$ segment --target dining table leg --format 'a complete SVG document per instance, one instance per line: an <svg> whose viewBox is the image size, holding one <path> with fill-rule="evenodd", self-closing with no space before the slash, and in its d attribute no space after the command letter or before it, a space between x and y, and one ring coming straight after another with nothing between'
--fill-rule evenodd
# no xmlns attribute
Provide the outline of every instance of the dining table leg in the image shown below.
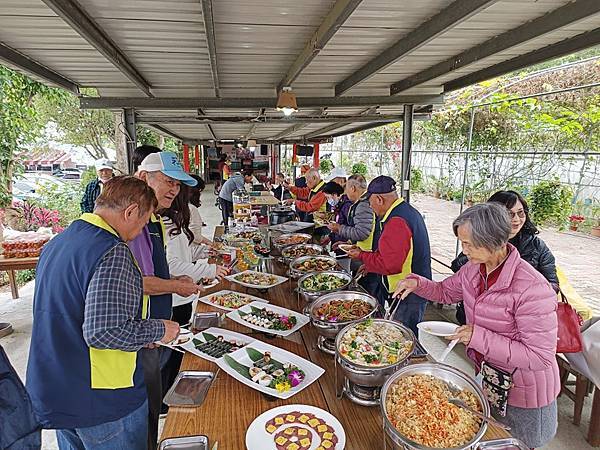
<svg viewBox="0 0 600 450"><path fill-rule="evenodd" d="M11 288L12 298L15 299L19 298L17 282L16 281L15 271L13 270L7 270L8 274L10 287Z"/></svg>

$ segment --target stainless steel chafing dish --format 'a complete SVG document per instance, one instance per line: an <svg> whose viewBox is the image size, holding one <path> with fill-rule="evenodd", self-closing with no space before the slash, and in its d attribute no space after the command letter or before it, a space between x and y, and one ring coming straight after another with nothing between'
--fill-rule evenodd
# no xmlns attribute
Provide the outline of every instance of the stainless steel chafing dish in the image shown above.
<svg viewBox="0 0 600 450"><path fill-rule="evenodd" d="M391 440L393 449L412 450L462 450L473 449L483 437L487 429L487 422L483 421L479 430L473 438L462 446L449 449L438 449L418 444L404 436L394 427L388 418L386 403L388 393L392 385L400 379L406 377L413 375L431 375L447 383L450 387L450 389L465 390L472 392L477 398L482 408L482 413L489 417L490 413L490 408L488 403L482 390L475 380L461 371L453 367L439 363L431 363L412 364L402 368L389 377L382 389L381 396L381 405L385 435Z"/></svg>
<svg viewBox="0 0 600 450"><path fill-rule="evenodd" d="M317 244L303 243L305 244L298 244L285 247L281 250L282 258L283 256L284 263L289 264L296 259L303 256L315 256L323 254L323 247ZM305 251L303 254L303 249L307 249Z"/></svg>
<svg viewBox="0 0 600 450"><path fill-rule="evenodd" d="M330 270L334 269L337 265L337 260L333 257L325 255L319 255L315 256L310 255L306 256L302 256L295 259L290 263L290 276L295 279L299 278L309 273L313 273L319 270L302 270L298 267L307 261L312 260L319 260L324 262L328 262L331 266Z"/></svg>
<svg viewBox="0 0 600 450"><path fill-rule="evenodd" d="M346 272L331 270L333 271L316 272L303 275L298 281L298 289L301 298L303 298L307 303L311 303L323 295L332 292L340 291L346 289L352 281L351 275ZM334 289L324 290L312 290L304 287L305 281L310 277L316 275L316 274L333 275L344 280L344 284Z"/></svg>
<svg viewBox="0 0 600 450"><path fill-rule="evenodd" d="M284 248L291 245L295 245L309 242L312 238L311 234L301 233L286 233L288 234L283 234L277 237L272 239L272 243L275 248L280 251ZM291 243L286 243L285 240L291 238L297 235L299 239L302 238L302 241Z"/></svg>
<svg viewBox="0 0 600 450"><path fill-rule="evenodd" d="M310 307L309 313L311 322L316 329L319 335L318 345L321 350L327 353L335 354L335 339L340 331L347 326L366 319L373 316L378 311L378 302L374 297L364 292L350 291L343 291L341 292L335 292L324 295L318 298ZM370 313L360 318L353 320L331 322L320 318L317 313L318 308L333 300L362 300L370 304L372 308Z"/></svg>
<svg viewBox="0 0 600 450"><path fill-rule="evenodd" d="M364 319L371 320L375 323L386 323L397 328L401 333L406 341L410 341L411 345L407 355L393 364L382 366L370 366L358 364L342 355L339 349L344 335L354 326L363 321L352 323L343 328L337 335L335 344L336 356L336 362L342 369L347 380L354 384L364 387L379 387L383 386L387 379L402 366L406 364L409 358L414 351L416 339L411 330L399 323L391 320L379 319Z"/></svg>

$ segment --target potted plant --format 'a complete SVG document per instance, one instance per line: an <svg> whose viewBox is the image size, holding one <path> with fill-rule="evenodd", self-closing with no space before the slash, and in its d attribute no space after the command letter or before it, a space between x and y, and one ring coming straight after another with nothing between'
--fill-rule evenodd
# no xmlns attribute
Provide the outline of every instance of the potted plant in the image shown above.
<svg viewBox="0 0 600 450"><path fill-rule="evenodd" d="M580 215L572 215L568 217L569 223L569 229L572 231L577 231L580 224L585 220L584 216Z"/></svg>

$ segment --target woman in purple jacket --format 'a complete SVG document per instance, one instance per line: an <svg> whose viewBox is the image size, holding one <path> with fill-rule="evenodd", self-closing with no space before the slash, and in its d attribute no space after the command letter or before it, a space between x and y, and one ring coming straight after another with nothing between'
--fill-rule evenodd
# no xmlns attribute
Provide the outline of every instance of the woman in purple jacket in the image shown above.
<svg viewBox="0 0 600 450"><path fill-rule="evenodd" d="M529 264L520 258L518 250L508 242L511 226L507 210L503 205L492 202L475 205L464 212L453 222L453 230L461 242L464 253L469 260L457 273L438 283L413 274L398 283L394 296L405 298L411 292L432 301L449 304L464 300L467 324L458 328L455 334L447 339L458 339L467 346L467 353L483 376L483 384L495 417L511 427L511 433L532 448L541 447L555 436L557 425L556 399L560 390L559 372L555 357L557 337L556 295L547 280ZM497 389L498 378L507 380L506 389ZM501 402L503 394L507 396L507 402Z"/></svg>

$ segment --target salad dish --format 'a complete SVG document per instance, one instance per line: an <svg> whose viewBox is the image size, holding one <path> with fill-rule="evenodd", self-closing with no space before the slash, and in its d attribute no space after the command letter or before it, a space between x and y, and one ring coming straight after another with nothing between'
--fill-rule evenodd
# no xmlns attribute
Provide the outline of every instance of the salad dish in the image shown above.
<svg viewBox="0 0 600 450"><path fill-rule="evenodd" d="M267 411L256 418L249 427L246 436L246 445L249 450L338 450L344 449L346 440L343 428L337 419L328 412L316 407L307 405L285 405Z"/></svg>
<svg viewBox="0 0 600 450"><path fill-rule="evenodd" d="M414 347L414 340L408 339L400 325L389 321L368 319L348 327L339 335L340 341L338 347L339 352L342 357L355 364L363 366L376 367L389 366L407 359Z"/></svg>
<svg viewBox="0 0 600 450"><path fill-rule="evenodd" d="M242 286L259 289L265 289L270 288L287 281L286 277L249 270L236 274L226 276L225 278Z"/></svg>
<svg viewBox="0 0 600 450"><path fill-rule="evenodd" d="M202 358L213 362L227 354L232 353L255 341L252 338L229 330L213 327L193 335L191 340L180 347Z"/></svg>
<svg viewBox="0 0 600 450"><path fill-rule="evenodd" d="M324 293L342 289L350 283L351 279L350 275L348 273L339 271L324 271L326 272L313 273L303 276L299 281L299 286L304 292L319 293Z"/></svg>
<svg viewBox="0 0 600 450"><path fill-rule="evenodd" d="M231 311L256 301L266 303L268 303L268 300L257 297L251 295L229 290L222 290L215 293L200 298L199 301L212 306L229 311Z"/></svg>
<svg viewBox="0 0 600 450"><path fill-rule="evenodd" d="M252 344L227 355L216 361L220 368L239 381L254 389L279 398L289 398L309 385L321 376L325 372L322 368L292 353L259 341L254 341Z"/></svg>
<svg viewBox="0 0 600 450"><path fill-rule="evenodd" d="M278 335L285 336L293 333L309 322L309 319L305 316L284 308L273 305L266 305L260 302L254 302L227 314L227 317L245 326L256 330Z"/></svg>

